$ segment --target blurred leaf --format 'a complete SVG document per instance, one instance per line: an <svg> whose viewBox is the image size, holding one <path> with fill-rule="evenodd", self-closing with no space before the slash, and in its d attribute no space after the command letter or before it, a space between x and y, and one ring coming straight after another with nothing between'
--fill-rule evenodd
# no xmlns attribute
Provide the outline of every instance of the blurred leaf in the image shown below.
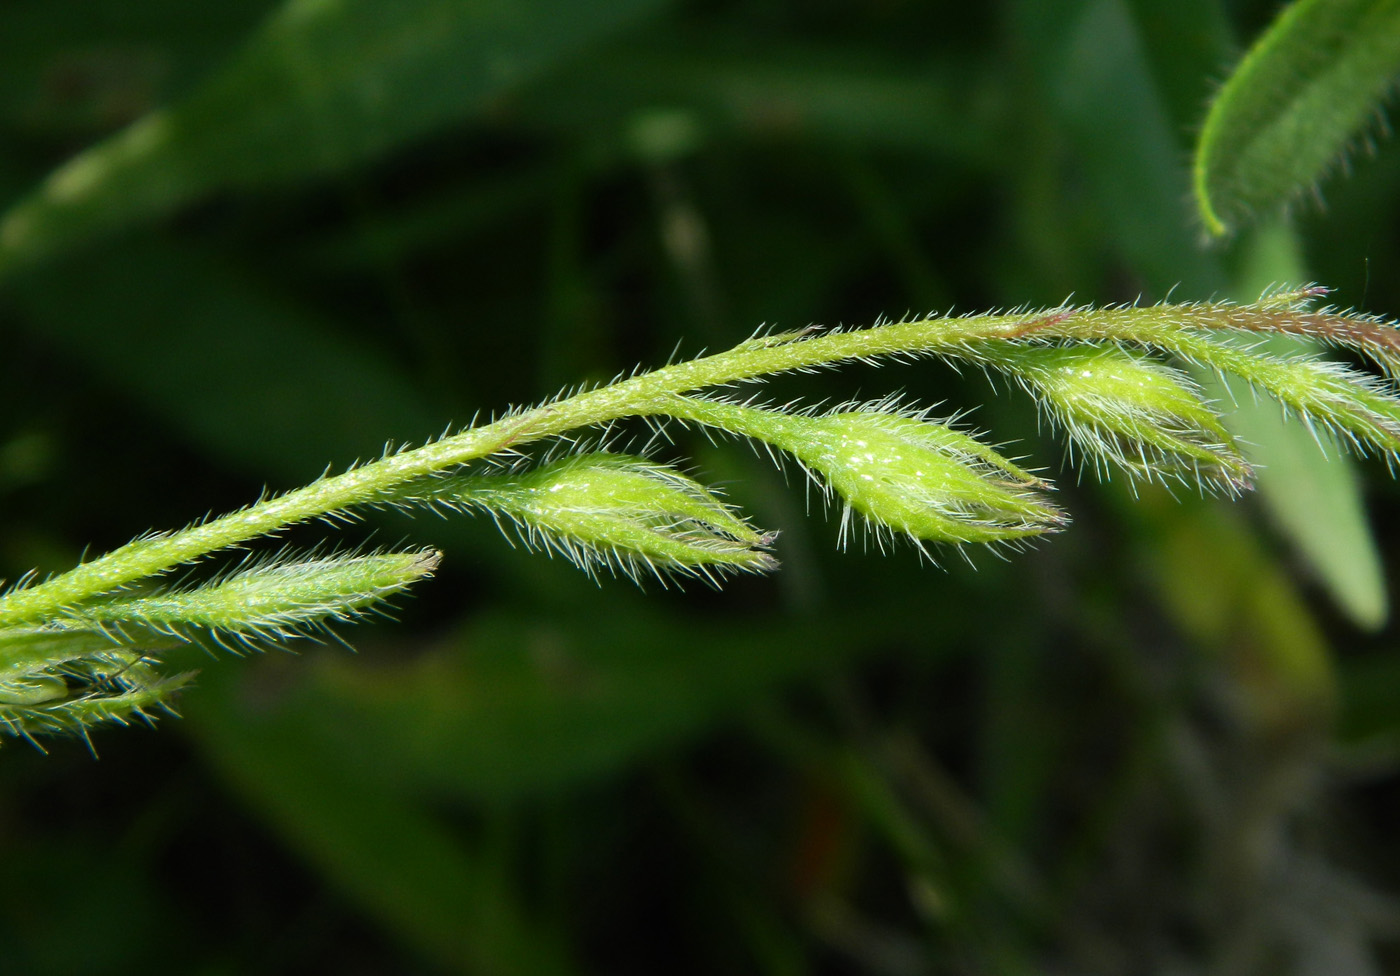
<svg viewBox="0 0 1400 976"><path fill-rule="evenodd" d="M1400 67L1400 4L1392 0L1299 0L1287 8L1248 53L1217 96L1203 126L1196 152L1194 188L1200 215L1211 234L1220 235L1233 230L1248 216L1266 211L1299 196L1344 162L1349 148L1377 116L1379 102L1391 90Z"/></svg>
<svg viewBox="0 0 1400 976"><path fill-rule="evenodd" d="M536 167L490 179L473 179L463 185L437 191L425 199L394 208L383 208L345 228L340 228L324 239L307 243L307 263L315 268L349 266L357 270L386 266L500 224L548 198L550 169Z"/></svg>
<svg viewBox="0 0 1400 976"><path fill-rule="evenodd" d="M1215 261L1195 246L1185 222L1183 195L1189 183L1167 113L1145 54L1147 45L1124 0L1070 0L1044 5L1024 1L1016 6L1023 35L1038 45L1037 62L1055 114L1072 140L1075 162L1087 176L1091 197L1111 239L1131 269L1158 298L1179 285L1191 294L1208 294L1223 285L1223 274Z"/></svg>
<svg viewBox="0 0 1400 976"><path fill-rule="evenodd" d="M1219 655L1220 665L1230 674L1232 692L1240 696L1237 706L1253 728L1272 731L1325 728L1335 704L1337 691L1333 655L1294 582L1268 555L1237 509L1205 503L1182 504L1160 491L1142 495L1140 512L1124 507L1123 513L1147 529L1138 557L1156 584L1156 591L1178 626L1203 649Z"/></svg>
<svg viewBox="0 0 1400 976"><path fill-rule="evenodd" d="M38 976L98 976L116 971L144 971L152 954L169 951L170 935L161 923L173 911L160 882L150 876L149 845L114 844L112 837L83 835L73 830L41 846L27 845L10 878L15 884L6 888L0 932L5 938L5 961L8 971ZM70 879L81 874L84 882L74 886Z"/></svg>
<svg viewBox="0 0 1400 976"><path fill-rule="evenodd" d="M186 701L187 726L215 765L291 842L390 926L442 961L474 972L567 972L549 933L532 933L516 893L497 872L501 865L446 830L426 809L446 796L504 801L596 780L702 733L787 678L817 671L893 640L920 640L913 616L851 617L835 625L785 621L753 627L675 619L635 599L614 601L610 613L543 617L539 611L493 612L477 618L462 636L407 663L362 664L336 652L310 660L269 659L256 668L210 668Z"/></svg>
<svg viewBox="0 0 1400 976"><path fill-rule="evenodd" d="M12 0L0 5L0 119L27 135L91 138L128 123L185 89L209 64L225 55L276 6L274 0L229 0L208 4L192 4L177 0Z"/></svg>
<svg viewBox="0 0 1400 976"><path fill-rule="evenodd" d="M148 115L123 132L73 158L0 220L0 275L22 262L63 250L127 224L157 216L218 189L290 181L349 168L406 141L490 108L494 99L643 16L661 9L669 0L382 0L289 0L236 58L175 107Z"/></svg>
<svg viewBox="0 0 1400 976"><path fill-rule="evenodd" d="M1240 388L1231 396L1218 381L1212 383L1229 427L1249 445L1247 453L1257 466L1257 483L1262 500L1276 524L1312 568L1336 605L1361 628L1378 629L1387 617L1387 597L1381 559L1369 525L1353 460L1325 435L1316 434L1301 423L1286 421L1277 406ZM1258 229L1251 241L1234 290L1238 300L1254 300L1270 285L1307 280L1295 237L1285 223L1276 222ZM1259 344L1262 351L1273 349L1283 354L1317 351L1316 344L1273 337Z"/></svg>
<svg viewBox="0 0 1400 976"><path fill-rule="evenodd" d="M201 695L201 720L192 725L207 757L230 783L282 832L291 845L398 935L452 971L492 974L563 974L573 972L558 936L526 918L517 893L484 843L470 846L410 798L387 786L372 760L353 754L323 754L273 721L248 721L246 688L242 695Z"/></svg>
<svg viewBox="0 0 1400 976"><path fill-rule="evenodd" d="M986 162L996 151L995 135L1005 110L1005 82L999 74L983 70L975 62L891 64L888 60L862 57L850 48L806 46L789 42L759 46L727 33L713 30L654 31L614 44L605 58L563 69L559 75L521 91L520 112L524 121L577 131L617 130L619 121L648 110L679 109L695 112L701 131L732 132L761 140L815 138L865 147L891 148Z"/></svg>
<svg viewBox="0 0 1400 976"><path fill-rule="evenodd" d="M1256 464L1258 489L1262 500L1280 530L1297 549L1338 608L1358 626L1370 630L1380 629L1388 614L1386 590L1379 554L1370 530L1353 461L1328 437L1319 442L1301 425L1284 419L1276 405L1262 402L1240 388L1229 405L1230 394L1226 394L1228 427L1252 446L1246 452ZM1298 346L1284 342L1281 347L1265 346L1281 352Z"/></svg>
<svg viewBox="0 0 1400 976"><path fill-rule="evenodd" d="M377 455L387 439L422 438L442 425L407 377L395 371L383 354L350 341L309 310L269 294L262 285L231 270L214 255L189 247L173 247L154 239L140 239L21 277L11 287L10 301L24 311L34 332L60 347L210 452L260 473L273 472L291 479L314 477L327 463Z"/></svg>
<svg viewBox="0 0 1400 976"><path fill-rule="evenodd" d="M1400 659L1389 647L1378 652L1344 659L1339 670L1343 707L1338 718L1338 738L1348 745L1378 744L1389 764L1400 765Z"/></svg>
<svg viewBox="0 0 1400 976"><path fill-rule="evenodd" d="M1232 52L1232 33L1224 5L1218 0L1127 0L1141 36L1145 39L1144 52L1156 81L1159 94L1170 119L1174 135L1180 140L1193 138L1199 125L1201 108L1213 90L1212 82Z"/></svg>
<svg viewBox="0 0 1400 976"><path fill-rule="evenodd" d="M461 637L409 663L368 667L338 654L300 663L274 702L248 713L237 688L203 679L189 698L189 714L200 726L223 722L277 729L276 738L322 755L321 762L353 762L363 777L414 789L494 799L552 790L602 776L705 731L781 681L819 671L895 638L917 639L917 622L901 615L873 619L863 616L818 625L786 620L740 629L730 622L686 621L618 596L605 614L544 616L540 611L487 613L475 619Z"/></svg>

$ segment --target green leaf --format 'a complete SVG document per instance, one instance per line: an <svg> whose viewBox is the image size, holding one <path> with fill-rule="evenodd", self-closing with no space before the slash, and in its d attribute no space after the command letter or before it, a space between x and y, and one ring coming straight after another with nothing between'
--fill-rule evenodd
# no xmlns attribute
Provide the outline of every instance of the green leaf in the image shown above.
<svg viewBox="0 0 1400 976"><path fill-rule="evenodd" d="M1338 607L1359 626L1372 630L1380 628L1387 616L1387 598L1381 563L1369 526L1353 464L1330 439L1324 439L1322 449L1301 425L1285 420L1275 404L1257 401L1242 391L1226 420L1230 427L1254 446L1249 453L1259 466L1258 483L1261 499L1276 524L1301 554Z"/></svg>
<svg viewBox="0 0 1400 976"><path fill-rule="evenodd" d="M0 275L24 261L65 249L101 233L167 212L217 189L286 182L347 169L400 144L483 111L497 97L666 3L662 0L529 0L347 0L339 3L289 0L229 65L172 108L151 113L122 132L70 160L0 220Z"/></svg>
<svg viewBox="0 0 1400 976"><path fill-rule="evenodd" d="M1258 464L1257 479L1260 497L1274 523L1308 564L1337 606L1357 625L1371 630L1381 627L1388 613L1386 585L1380 555L1369 525L1354 461L1339 449L1324 450L1303 424L1286 422L1276 405L1245 394L1234 398L1233 407L1224 417L1226 424L1251 446L1249 456ZM1245 250L1235 289L1239 298L1253 297L1272 284L1285 280L1302 281L1305 275L1296 237L1285 223L1271 223L1257 229ZM1288 350L1289 339L1269 338L1260 351L1269 351L1274 342ZM1290 343L1293 353L1315 351L1315 344Z"/></svg>
<svg viewBox="0 0 1400 976"><path fill-rule="evenodd" d="M1302 0L1289 7L1253 46L1215 99L1203 127L1196 151L1194 185L1199 212L1209 232L1218 236L1234 230L1249 216L1280 206L1312 188L1332 170L1345 165L1347 153L1377 117L1378 104L1391 89L1400 66L1400 3L1395 0Z"/></svg>

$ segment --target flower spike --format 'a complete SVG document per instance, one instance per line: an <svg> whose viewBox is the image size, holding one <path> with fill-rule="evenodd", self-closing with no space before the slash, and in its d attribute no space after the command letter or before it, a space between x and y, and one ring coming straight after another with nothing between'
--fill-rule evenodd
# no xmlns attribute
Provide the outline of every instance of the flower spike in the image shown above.
<svg viewBox="0 0 1400 976"><path fill-rule="evenodd" d="M757 336L724 352L628 374L403 450L178 531L153 533L46 580L27 575L0 597L0 730L24 737L59 731L83 734L95 723L147 718L165 708L186 675L162 675L158 658L169 648L206 638L234 647L257 646L363 616L435 568L435 551L256 559L200 585L160 588L153 584L172 571L315 518L344 521L369 506L402 505L477 511L514 527L526 545L561 554L594 574L601 568L636 578L695 575L712 582L729 573L769 571L774 534L759 531L710 490L674 468L639 457L579 448L580 435L626 418L688 422L751 439L797 461L827 497L841 497L841 543L861 524L879 544L902 535L924 552L929 544L1018 544L1063 527L1067 516L1047 498L1048 485L970 434L890 400L843 406L824 413L765 408L708 397L702 392L845 363L936 357L1004 373L1029 392L1070 440L1071 454L1142 480L1173 481L1234 494L1250 484L1251 466L1180 362L1242 380L1306 425L1360 451L1400 461L1400 328L1372 316L1311 306L1326 291L1306 286L1269 292L1256 303L1205 302L1018 310L965 316L931 316L852 330L812 328ZM1385 376L1321 358L1306 347L1282 351L1258 341L1270 336L1306 338L1367 357ZM563 446L569 457L540 452L533 470L522 466L539 445Z"/></svg>

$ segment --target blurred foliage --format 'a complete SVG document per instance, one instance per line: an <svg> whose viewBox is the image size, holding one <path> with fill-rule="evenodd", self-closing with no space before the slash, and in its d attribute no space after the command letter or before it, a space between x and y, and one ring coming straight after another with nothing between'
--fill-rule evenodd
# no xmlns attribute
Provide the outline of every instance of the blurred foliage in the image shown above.
<svg viewBox="0 0 1400 976"><path fill-rule="evenodd" d="M178 720L95 736L96 763L78 741L0 755L0 970L9 973L1378 973L1399 965L1400 659L1380 623L1400 537L1399 492L1381 471L1365 471L1378 549L1348 496L1353 480L1289 441L1269 509L1059 478L1075 526L1027 554L931 569L910 553L834 552L835 525L803 516L800 492L746 452L697 440L687 452L762 524L782 528L777 577L646 594L507 547L488 523L386 516L349 532L443 547L444 571L401 606L402 621L354 631L357 652L308 644L299 655L206 662ZM236 0L12 0L0 6L0 377L0 576L60 568L151 527L172 527L495 409L748 335L760 322L789 328L937 309L1256 294L1261 280L1310 277L1337 287L1341 303L1400 314L1400 152L1384 151L1329 188L1329 206L1204 249L1189 208L1189 150L1209 95L1275 4L1208 0L1012 0L982 5L883 0ZM1057 457L1022 398L932 364L815 378L833 398L906 389L1022 438L1014 454Z"/></svg>

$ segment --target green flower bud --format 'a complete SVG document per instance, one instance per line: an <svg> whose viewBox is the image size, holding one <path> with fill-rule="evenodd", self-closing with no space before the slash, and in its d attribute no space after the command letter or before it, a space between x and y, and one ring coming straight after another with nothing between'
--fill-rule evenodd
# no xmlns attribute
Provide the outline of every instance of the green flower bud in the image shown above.
<svg viewBox="0 0 1400 976"><path fill-rule="evenodd" d="M784 450L794 456L819 483L842 496L841 543L849 541L852 512L861 514L880 540L882 533L900 533L920 542L978 543L1011 542L1056 530L1066 521L1064 514L1043 497L1044 483L969 435L926 419L921 412L901 412L889 401L817 416L784 413L710 400L683 399L671 410L676 416L739 432Z"/></svg>
<svg viewBox="0 0 1400 976"><path fill-rule="evenodd" d="M1239 344L1195 337L1184 343L1185 351L1202 363L1238 377L1280 403L1286 416L1293 413L1315 433L1325 430L1363 455L1373 450L1386 459L1392 468L1400 457L1400 404L1395 400L1393 384L1340 363L1314 359L1304 355L1276 355L1255 345L1243 349Z"/></svg>
<svg viewBox="0 0 1400 976"><path fill-rule="evenodd" d="M223 579L189 590L175 590L144 596L110 599L79 606L70 615L74 622L89 623L122 631L131 627L179 635L189 627L244 636L280 636L342 620L356 619L436 569L441 554L431 550L363 555L337 555L298 561L284 559L248 566Z"/></svg>
<svg viewBox="0 0 1400 976"><path fill-rule="evenodd" d="M607 453L588 453L550 462L525 473L451 477L418 483L394 500L424 502L485 511L499 520L503 516L515 523L526 545L559 553L590 573L600 566L636 579L644 569L660 578L669 573L700 575L713 580L717 574L730 571L766 572L778 565L768 550L775 534L759 532L702 485L673 468L633 456Z"/></svg>
<svg viewBox="0 0 1400 976"><path fill-rule="evenodd" d="M1012 347L1004 345L981 352L978 360L1012 375L1045 406L1054 422L1068 433L1072 447L1092 460L1101 478L1110 464L1144 480L1176 479L1234 494L1249 486L1252 472L1233 439L1188 376L1153 359L1110 345Z"/></svg>
<svg viewBox="0 0 1400 976"><path fill-rule="evenodd" d="M1044 484L971 436L919 417L871 410L857 410L799 419L781 445L845 500L840 532L843 546L848 538L852 511L864 516L869 523L919 540L956 543L1009 541L1039 535L1060 527L1066 518L1037 491Z"/></svg>

